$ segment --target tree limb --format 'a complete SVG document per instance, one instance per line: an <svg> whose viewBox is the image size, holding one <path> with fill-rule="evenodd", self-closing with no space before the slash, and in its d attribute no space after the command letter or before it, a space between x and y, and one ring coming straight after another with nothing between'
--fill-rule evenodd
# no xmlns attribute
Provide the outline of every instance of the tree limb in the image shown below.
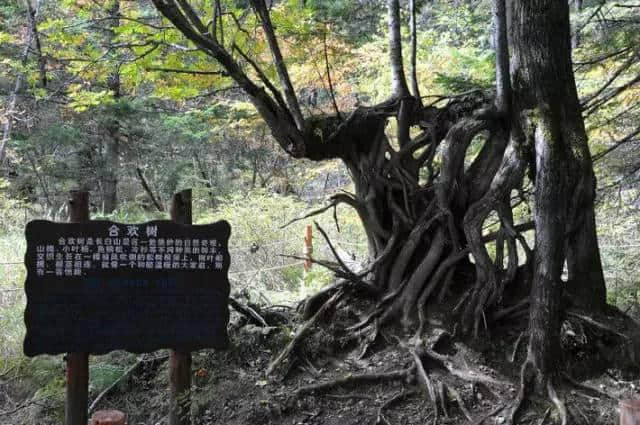
<svg viewBox="0 0 640 425"><path fill-rule="evenodd" d="M267 8L264 0L250 0L253 7L260 18L272 55L276 69L278 73L290 111L299 130L303 132L304 126L304 121L295 92L284 61Z"/></svg>

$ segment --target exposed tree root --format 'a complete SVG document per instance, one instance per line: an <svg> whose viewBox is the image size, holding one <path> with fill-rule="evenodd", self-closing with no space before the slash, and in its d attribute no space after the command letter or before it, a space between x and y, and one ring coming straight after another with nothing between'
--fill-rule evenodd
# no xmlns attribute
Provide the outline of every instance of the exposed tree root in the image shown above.
<svg viewBox="0 0 640 425"><path fill-rule="evenodd" d="M267 327L269 326L265 319L261 316L252 308L248 306L243 305L232 297L229 297L229 305L235 310L249 319L253 323L259 326Z"/></svg>
<svg viewBox="0 0 640 425"><path fill-rule="evenodd" d="M362 351L358 357L358 359L363 359L367 355L371 348L375 343L379 335L379 327L377 321L373 325L373 329L367 336L365 339Z"/></svg>
<svg viewBox="0 0 640 425"><path fill-rule="evenodd" d="M413 374L413 368L409 368L401 370L383 373L352 375L342 378L330 381L305 386L298 388L292 396L296 398L310 394L320 394L336 388L371 383L395 381L404 381Z"/></svg>
<svg viewBox="0 0 640 425"><path fill-rule="evenodd" d="M530 370L532 366L527 360L522 369L520 387L516 399L511 408L511 412L508 421L508 425L516 425L516 424L527 401L533 386L533 377Z"/></svg>
<svg viewBox="0 0 640 425"><path fill-rule="evenodd" d="M547 380L547 389L548 395L550 399L553 403L558 411L560 415L561 425L566 425L568 420L568 414L566 406L563 400L559 398L557 394L554 386L551 380Z"/></svg>
<svg viewBox="0 0 640 425"><path fill-rule="evenodd" d="M458 405L459 408L465 417L472 423L473 419L462 398L459 392L456 390L451 386L446 386L447 391L451 393L456 401Z"/></svg>
<svg viewBox="0 0 640 425"><path fill-rule="evenodd" d="M438 420L438 402L434 386L428 374L425 369L421 359L415 351L411 350L412 357L413 356L420 382L425 388L431 402L434 414L434 419L433 423L436 424Z"/></svg>
<svg viewBox="0 0 640 425"><path fill-rule="evenodd" d="M543 416L540 420L537 425L543 425L545 421L546 421L550 414L551 410L551 408L547 408Z"/></svg>
<svg viewBox="0 0 640 425"><path fill-rule="evenodd" d="M474 371L460 365L456 365L452 359L448 356L437 353L434 351L429 349L423 348L421 353L421 357L425 357L425 356L445 370L450 374L462 380L474 383L486 384L490 384L505 387L511 385L507 382L501 381L479 372Z"/></svg>
<svg viewBox="0 0 640 425"><path fill-rule="evenodd" d="M278 366L281 363L285 360L305 336L312 326L317 323L324 313L337 304L344 294L343 290L339 290L323 304L323 306L315 313L313 317L306 322L297 330L296 334L293 338L275 359L271 362L266 371L266 375L270 375Z"/></svg>
<svg viewBox="0 0 640 425"><path fill-rule="evenodd" d="M417 391L413 390L402 390L401 392L384 402L378 409L377 415L376 424L389 424L389 422L384 415L383 412L394 404L399 402L410 396L417 394Z"/></svg>
<svg viewBox="0 0 640 425"><path fill-rule="evenodd" d="M603 397L612 400L617 401L617 398L595 387L581 383L575 380L565 373L562 376L565 381L572 386L578 390L580 390L590 394L592 394L599 398Z"/></svg>
<svg viewBox="0 0 640 425"><path fill-rule="evenodd" d="M533 364L530 360L526 360L522 368L520 389L517 397L512 407L511 414L507 425L516 425L521 415L523 409L534 389L536 377L538 372ZM546 379L546 391L548 399L553 403L560 417L561 425L567 425L568 421L568 411L564 401L558 395L554 387L553 379L550 377ZM544 416L542 421L544 423Z"/></svg>
<svg viewBox="0 0 640 425"><path fill-rule="evenodd" d="M487 414L486 414L480 418L475 421L471 421L473 425L482 425L486 420L495 415L496 415L506 407L505 405L500 405L493 410Z"/></svg>
<svg viewBox="0 0 640 425"><path fill-rule="evenodd" d="M522 331L516 340L515 344L514 342L514 347L512 352L508 360L510 363L514 363L521 341L525 333L523 332Z"/></svg>
<svg viewBox="0 0 640 425"><path fill-rule="evenodd" d="M326 398L335 399L352 399L371 400L375 402L376 398L368 395L357 393L352 393L348 394L329 394L325 395Z"/></svg>
<svg viewBox="0 0 640 425"><path fill-rule="evenodd" d="M629 338L628 336L610 327L605 324L599 322L588 316L578 313L574 311L568 311L567 314L568 316L573 317L601 330L608 332L624 339L624 340L628 340Z"/></svg>

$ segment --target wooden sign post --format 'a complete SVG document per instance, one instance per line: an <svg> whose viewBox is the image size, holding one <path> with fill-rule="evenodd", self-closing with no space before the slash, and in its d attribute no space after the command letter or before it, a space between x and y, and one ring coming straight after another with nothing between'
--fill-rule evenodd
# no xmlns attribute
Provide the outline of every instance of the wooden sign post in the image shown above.
<svg viewBox="0 0 640 425"><path fill-rule="evenodd" d="M228 271L230 263L228 245L231 229L226 221L202 225L191 225L191 191L184 191L175 196L170 220L159 220L136 224L126 224L107 221L88 221L88 193L72 192L70 203L71 223L58 223L42 220L28 222L25 231L27 246L25 261L27 275L25 286L26 295L24 352L27 356L67 353L67 394L65 416L66 425L87 425L88 355L120 350L141 353L167 348L172 350L170 359L171 425L189 424L191 351L206 348L222 349L228 347L229 291Z"/></svg>
<svg viewBox="0 0 640 425"><path fill-rule="evenodd" d="M304 269L305 273L310 271L312 267L313 241L312 226L307 224L305 232L303 252L305 259L304 265Z"/></svg>
<svg viewBox="0 0 640 425"><path fill-rule="evenodd" d="M66 388L65 411L65 425L87 425L88 389L88 352L73 352L66 355ZM70 215L70 222L75 223L89 222L89 193L85 191L71 191L68 203Z"/></svg>
<svg viewBox="0 0 640 425"><path fill-rule="evenodd" d="M170 401L169 425L189 425L191 422L190 416L191 402L191 364L192 360L190 352L177 351L172 349L170 352L169 365ZM177 223L188 225L192 225L192 192L189 188L174 195L170 211L171 219Z"/></svg>
<svg viewBox="0 0 640 425"><path fill-rule="evenodd" d="M620 425L640 425L640 400L627 399L619 401L620 421Z"/></svg>

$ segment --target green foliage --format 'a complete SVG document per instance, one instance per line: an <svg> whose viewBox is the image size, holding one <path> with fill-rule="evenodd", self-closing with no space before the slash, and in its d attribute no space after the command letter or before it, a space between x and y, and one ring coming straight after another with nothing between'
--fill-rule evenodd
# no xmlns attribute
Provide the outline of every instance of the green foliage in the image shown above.
<svg viewBox="0 0 640 425"><path fill-rule="evenodd" d="M302 284L300 287L300 298L302 299L315 293L335 280L332 273L325 268L316 265L312 267L313 268L302 277Z"/></svg>
<svg viewBox="0 0 640 425"><path fill-rule="evenodd" d="M29 205L20 198L20 194L12 194L9 189L11 185L8 180L4 178L0 178L0 216L2 219L0 222L0 237L16 236L14 235L21 231L25 223L25 220Z"/></svg>
<svg viewBox="0 0 640 425"><path fill-rule="evenodd" d="M98 394L118 380L124 373L125 369L122 365L118 365L104 362L93 362L89 367L89 373L90 391L95 394Z"/></svg>
<svg viewBox="0 0 640 425"><path fill-rule="evenodd" d="M465 48L451 53L451 57L458 66L445 72L436 72L435 75L434 83L441 87L447 93L461 93L477 89L482 89L487 90L492 88L495 78L495 56L493 52L470 48Z"/></svg>

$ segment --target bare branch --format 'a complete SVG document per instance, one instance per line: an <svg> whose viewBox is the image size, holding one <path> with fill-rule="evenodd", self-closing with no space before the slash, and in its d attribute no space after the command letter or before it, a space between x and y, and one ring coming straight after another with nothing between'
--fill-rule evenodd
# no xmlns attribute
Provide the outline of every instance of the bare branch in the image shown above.
<svg viewBox="0 0 640 425"><path fill-rule="evenodd" d="M284 90L285 97L291 113L297 126L301 132L304 128L304 121L295 92L286 67L275 33L270 17L269 13L264 0L251 0L251 3L261 20L263 29L265 33L279 77Z"/></svg>
<svg viewBox="0 0 640 425"><path fill-rule="evenodd" d="M329 87L330 94L332 101L333 106L337 116L341 122L344 122L340 112L336 101L334 89L331 77L330 69L329 64L327 42L326 35L326 27L324 32L323 30L323 42L325 63L326 71Z"/></svg>
<svg viewBox="0 0 640 425"><path fill-rule="evenodd" d="M178 73L194 75L212 75L225 76L229 76L227 72L223 71L204 71L198 70L180 69L157 67L148 67L144 69L147 71L155 71L171 73Z"/></svg>
<svg viewBox="0 0 640 425"><path fill-rule="evenodd" d="M338 204L343 203L347 204L351 206L357 210L361 208L361 206L357 200L351 196L346 194L336 194L329 198L333 201L325 206L315 210L307 214L302 217L295 218L280 227L281 229L287 227L292 224L323 213L332 208L336 207Z"/></svg>
<svg viewBox="0 0 640 425"><path fill-rule="evenodd" d="M296 122L291 122L290 115L261 88L252 82L240 66L226 50L216 41L212 38L204 36L195 29L177 6L174 0L151 0L156 8L168 19L190 40L205 53L216 59L219 63L245 92L270 128L275 139L284 150L294 157L303 157L306 149L301 131Z"/></svg>
<svg viewBox="0 0 640 425"><path fill-rule="evenodd" d="M207 34L207 29L187 0L177 0L184 13L193 26L203 35Z"/></svg>
<svg viewBox="0 0 640 425"><path fill-rule="evenodd" d="M596 111L602 106L636 84L640 82L640 73L636 77L621 86L611 90L611 91L596 102L594 102L585 109L584 112L585 118L592 114Z"/></svg>
<svg viewBox="0 0 640 425"><path fill-rule="evenodd" d="M640 132L640 126L633 131L629 134L623 138L617 141L615 141L613 145L603 151L593 155L593 161L598 161L611 152L623 145L637 140L638 139L634 139Z"/></svg>
<svg viewBox="0 0 640 425"><path fill-rule="evenodd" d="M234 43L233 50L239 53L242 58L248 63L249 63L256 73L258 77L263 83L271 92L278 103L283 110L290 114L289 110L280 92L270 80L267 76L253 59L252 59Z"/></svg>
<svg viewBox="0 0 640 425"><path fill-rule="evenodd" d="M632 54L625 63L620 66L601 87L595 92L587 97L587 99L581 102L581 106L585 109L587 109L589 104L593 101L611 85L618 77L632 66L636 61L636 55Z"/></svg>

